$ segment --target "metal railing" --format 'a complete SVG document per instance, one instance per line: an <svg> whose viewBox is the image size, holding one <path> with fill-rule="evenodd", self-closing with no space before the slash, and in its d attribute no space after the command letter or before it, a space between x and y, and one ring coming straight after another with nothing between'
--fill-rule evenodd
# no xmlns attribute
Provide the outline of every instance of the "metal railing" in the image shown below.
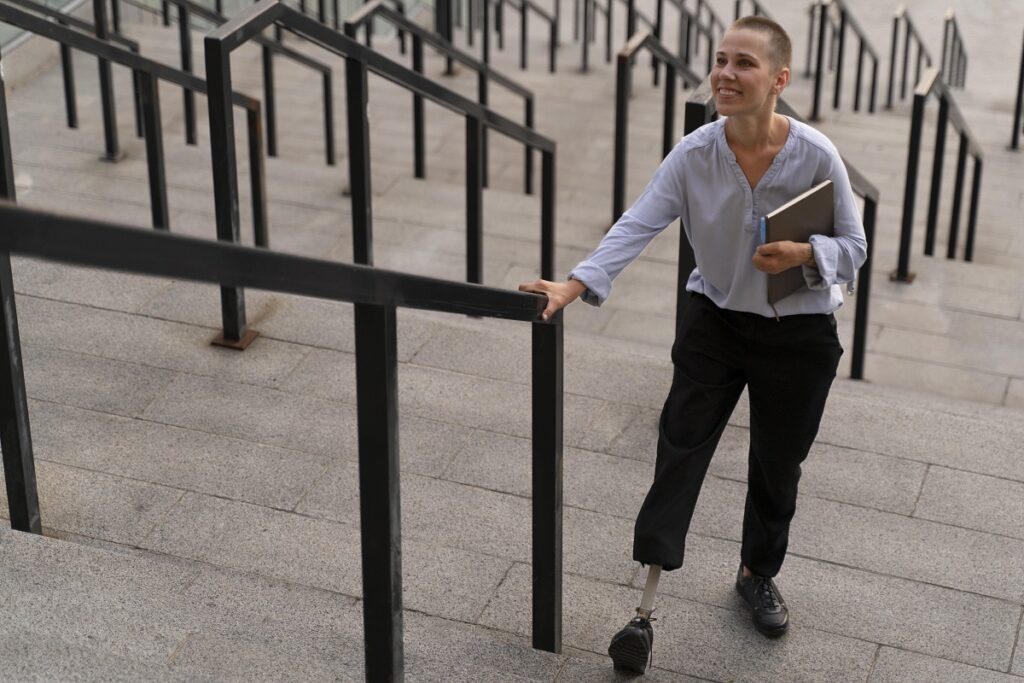
<svg viewBox="0 0 1024 683"><path fill-rule="evenodd" d="M332 68L284 45L280 42L261 36L253 39L261 48L264 117L267 156L278 157L278 131L276 115L276 92L273 61L274 55L279 55L319 73L321 77L323 97L323 122L325 157L326 166L336 165L336 156L333 119L333 87ZM192 0L163 0L163 4L177 6L181 70L193 74L192 16L217 27L228 21L227 17ZM196 144L197 136L194 94L188 91L183 94L185 138L187 144ZM158 12L144 3L125 0L140 9L154 14Z"/></svg>
<svg viewBox="0 0 1024 683"><path fill-rule="evenodd" d="M1022 112L1024 112L1024 39L1022 39L1021 62L1019 72L1016 98L1015 103L1010 149L1015 150L1019 149L1019 141L1022 125Z"/></svg>
<svg viewBox="0 0 1024 683"><path fill-rule="evenodd" d="M436 48L448 58L463 64L477 73L478 104L487 107L489 99L489 83L494 82L524 99L524 127L534 130L535 98L533 92L455 47L441 36L414 23L403 14L386 6L382 0L372 0L343 22L346 35L354 38L360 26L369 26L375 17L388 21L404 32L412 35L412 58L414 71L423 75L423 46L424 42ZM424 104L422 95L413 93L414 173L417 178L426 178ZM533 194L533 149L527 145L525 152L524 167L524 190L526 194ZM487 188L489 147L486 128L483 132L483 185Z"/></svg>
<svg viewBox="0 0 1024 683"><path fill-rule="evenodd" d="M76 95L72 53L70 47L62 43L60 49L62 75L64 87L65 107L68 127L74 129L78 127L77 101ZM95 35L95 27L91 23L63 12L59 9L29 0L2 0L7 3L53 19L62 25L76 29L90 35ZM116 29L108 35L108 40L112 43L121 45L132 52L139 53L139 44L121 35ZM133 94L136 104L134 108L137 135L142 138L142 123L138 84L133 79ZM114 22L116 27L119 22Z"/></svg>
<svg viewBox="0 0 1024 683"><path fill-rule="evenodd" d="M932 58L925 45L905 6L901 6L893 16L892 32L886 104L886 109L891 109L894 103L896 68L898 57L897 47L900 31L900 24L903 23L903 37L902 64L900 80L899 98L902 102L906 97L911 45L912 41L916 46L916 62L914 80L914 87L920 82L922 70L922 59L926 67L931 67L933 62Z"/></svg>
<svg viewBox="0 0 1024 683"><path fill-rule="evenodd" d="M734 19L738 19L742 16L752 15L765 17L774 20L770 13L764 8L758 0L735 0L734 13ZM751 8L751 12L744 12L744 8L747 3Z"/></svg>
<svg viewBox="0 0 1024 683"><path fill-rule="evenodd" d="M851 379L864 379L864 366L866 347L876 217L880 194L878 189L854 166L843 158L853 192L864 199L864 210L862 220L867 242L865 260L857 274L857 289L851 358ZM685 133L688 134L718 117L709 77L694 91L686 102L685 119ZM690 274L696 266L693 250L680 224L680 240L677 305L677 323L681 318L685 305L685 286ZM802 117L780 97L776 104L776 111L803 123Z"/></svg>
<svg viewBox="0 0 1024 683"><path fill-rule="evenodd" d="M584 33L588 39L581 42L581 72L589 71L589 43L594 42L596 35L596 17L599 11L605 18L605 60L610 63L612 55L614 0L608 0L603 8L594 0L583 0L582 4L583 20L583 25L590 28ZM635 33L635 25L639 22L644 24L656 37L661 35L660 18L653 20L636 8L634 0L620 0L626 5L627 17L627 27L634 26L633 33L627 32L626 41ZM663 0L658 0L657 11L660 17ZM655 84L657 84L657 71L655 67ZM655 63L652 56L652 65Z"/></svg>
<svg viewBox="0 0 1024 683"><path fill-rule="evenodd" d="M933 93L939 101L934 156L928 208L924 253L933 256L941 186L947 123L951 123L959 135L959 142L954 193L946 258L952 259L956 256L965 172L966 158L969 153L974 159L972 185L964 260L970 262L973 258L976 222L983 160L982 147L974 137L952 94L950 86L942 79L940 69L934 67L925 71L914 93L899 251L897 268L890 276L890 280L911 283L915 276L909 270L918 171L925 104Z"/></svg>
<svg viewBox="0 0 1024 683"><path fill-rule="evenodd" d="M551 14L531 0L500 0L499 8L507 5L518 11L520 16L520 33L519 37L520 61L520 69L527 70L528 15L531 11L549 24L549 38L548 49L549 73L556 73L556 55L558 44L559 21ZM502 8L497 14L503 26L504 12ZM493 0L484 0L485 4Z"/></svg>
<svg viewBox="0 0 1024 683"><path fill-rule="evenodd" d="M826 67L825 62L825 46L828 38L829 14L830 7L836 7L838 12L838 24L832 32L832 46L834 50L834 60L830 60L829 69L834 68L833 109L839 109L841 101L846 32L848 26L858 38L858 54L854 93L854 111L860 111L863 72L865 55L869 55L872 60L870 94L867 112L874 113L876 100L879 58L877 52L868 40L866 33L855 20L846 5L845 0L817 0L811 7L811 21L810 36L814 36L815 20L817 20L816 54L812 100L811 121L820 121L820 103Z"/></svg>
<svg viewBox="0 0 1024 683"><path fill-rule="evenodd" d="M368 681L402 680L403 644L398 379L395 309L402 307L528 322L532 325L532 496L533 646L557 653L561 648L562 525L563 326L560 313L547 322L539 321L546 297L302 257L30 211L0 202L0 316L5 334L0 352L0 434L12 527L40 534L41 525L10 262L10 253L84 266L212 283L231 288L249 287L354 304L360 515L365 674Z"/></svg>
<svg viewBox="0 0 1024 683"><path fill-rule="evenodd" d="M942 56L940 66L942 76L946 83L952 87L964 88L965 83L968 60L964 47L958 24L953 9L949 8L944 18Z"/></svg>
<svg viewBox="0 0 1024 683"><path fill-rule="evenodd" d="M207 94L207 83L195 76L162 64L55 22L39 17L0 1L0 21L75 49L95 55L108 63L112 62L132 70L134 77L139 82L151 209L153 227L169 230L169 218L158 84L160 80L180 86L184 89ZM246 110L252 203L255 243L260 246L267 246L262 130L259 101L234 91L226 95L226 106L239 106ZM7 131L10 124L5 105L0 111L0 125ZM9 147L2 153L11 154ZM3 163L13 163L8 158Z"/></svg>
<svg viewBox="0 0 1024 683"><path fill-rule="evenodd" d="M680 31L682 43L680 47L680 54L687 65L691 64L691 59L699 54L701 36L705 37L707 53L706 58L707 72L711 71L716 47L727 27L723 20L719 17L705 0L697 0L695 12L690 13L685 6L685 0L679 0L678 6L681 12L680 20L681 24ZM706 13L708 18L705 22L701 15Z"/></svg>
<svg viewBox="0 0 1024 683"><path fill-rule="evenodd" d="M626 164L628 140L628 117L631 86L631 63L642 49L646 49L660 61L664 62L666 70L662 128L662 159L668 154L675 142L674 125L675 121L676 77L678 73L691 88L701 84L701 78L692 72L682 59L671 54L650 31L643 31L636 34L619 52L617 58L613 174L613 192L612 225L625 211L626 187Z"/></svg>
<svg viewBox="0 0 1024 683"><path fill-rule="evenodd" d="M227 97L231 82L231 52L275 23L318 46L345 59L350 179L355 262L372 265L372 204L369 135L369 124L367 116L368 76L370 71L465 117L466 145L467 281L482 283L483 241L482 129L488 127L541 152L541 277L551 280L554 275L555 142L443 87L420 74L390 60L312 18L274 0L262 0L205 36L206 70L210 93L208 99L218 240L238 242L237 186L232 114ZM243 349L256 337L256 331L246 329L244 297L241 288L221 288L223 334L214 342Z"/></svg>

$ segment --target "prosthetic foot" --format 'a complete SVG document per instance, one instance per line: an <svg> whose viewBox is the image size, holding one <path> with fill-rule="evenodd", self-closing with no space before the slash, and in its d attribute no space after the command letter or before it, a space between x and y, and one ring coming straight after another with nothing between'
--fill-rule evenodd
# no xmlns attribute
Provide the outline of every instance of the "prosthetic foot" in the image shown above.
<svg viewBox="0 0 1024 683"><path fill-rule="evenodd" d="M653 604L661 567L656 565L651 565L649 571L641 604L637 609L637 615L627 623L625 627L613 636L608 651L615 669L634 673L643 674L651 661L653 648L653 635L652 620Z"/></svg>

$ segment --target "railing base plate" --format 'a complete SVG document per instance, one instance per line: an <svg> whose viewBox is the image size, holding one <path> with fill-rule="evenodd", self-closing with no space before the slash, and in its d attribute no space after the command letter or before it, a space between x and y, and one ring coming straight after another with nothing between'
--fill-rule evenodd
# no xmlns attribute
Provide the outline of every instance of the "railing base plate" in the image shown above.
<svg viewBox="0 0 1024 683"><path fill-rule="evenodd" d="M126 154L123 150L119 150L115 155L111 156L105 154L97 158L100 162L116 163L123 160L126 158Z"/></svg>
<svg viewBox="0 0 1024 683"><path fill-rule="evenodd" d="M901 282L907 284L912 283L916 277L916 273L909 273L904 277L900 277L898 271L892 271L889 276L890 281L895 282Z"/></svg>
<svg viewBox="0 0 1024 683"><path fill-rule="evenodd" d="M211 341L211 345L223 347L241 351L245 350L256 338L260 334L255 330L250 329L245 332L240 340L231 340L224 337L223 333L219 334Z"/></svg>

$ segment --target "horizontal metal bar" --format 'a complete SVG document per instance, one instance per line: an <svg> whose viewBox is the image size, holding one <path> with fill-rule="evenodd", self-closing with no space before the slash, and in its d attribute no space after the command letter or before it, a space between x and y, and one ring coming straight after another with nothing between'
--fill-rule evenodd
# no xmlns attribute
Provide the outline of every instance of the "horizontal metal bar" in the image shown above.
<svg viewBox="0 0 1024 683"><path fill-rule="evenodd" d="M35 16L17 8L0 2L0 21L11 24L27 31L108 60L130 69L148 73L160 79L187 89L203 94L207 93L206 83L203 79L160 63L70 28ZM258 100L236 92L232 95L234 103L246 109L259 110L261 105Z"/></svg>
<svg viewBox="0 0 1024 683"><path fill-rule="evenodd" d="M638 51L645 48L661 61L672 65L690 87L698 86L704 80L695 74L683 60L670 53L650 31L641 31L634 34L618 54L619 58L633 59Z"/></svg>
<svg viewBox="0 0 1024 683"><path fill-rule="evenodd" d="M45 213L0 201L0 251L79 265L112 269L137 274L188 279L234 287L245 287L353 303L392 305L445 312L536 322L547 303L544 296L385 270L363 265L338 263L221 242Z"/></svg>
<svg viewBox="0 0 1024 683"><path fill-rule="evenodd" d="M957 105L950 86L942 80L940 67L930 67L925 70L914 92L915 95L926 97L932 93L947 100L949 108L949 120L958 132L962 133L967 137L969 144L969 151L971 155L979 159L984 159L983 149L971 132L969 124Z"/></svg>
<svg viewBox="0 0 1024 683"><path fill-rule="evenodd" d="M93 24L72 15L64 13L59 9L28 0L4 0L2 1L21 6L29 10L55 19L67 25L87 32L91 35L94 35L95 28ZM111 42L123 45L127 48L137 52L140 46L138 42L117 33L110 33L106 38Z"/></svg>

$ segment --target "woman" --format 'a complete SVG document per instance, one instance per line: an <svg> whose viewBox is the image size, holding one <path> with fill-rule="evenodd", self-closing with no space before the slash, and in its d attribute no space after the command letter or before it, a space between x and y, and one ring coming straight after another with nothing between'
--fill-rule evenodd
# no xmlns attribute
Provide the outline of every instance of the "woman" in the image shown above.
<svg viewBox="0 0 1024 683"><path fill-rule="evenodd" d="M682 566L685 539L702 482L720 437L745 385L750 400L750 443L748 485L736 588L751 608L754 626L766 636L780 636L789 626L788 610L773 580L782 566L795 507L800 468L817 433L828 392L842 354L832 313L844 303L841 283L851 283L866 254L866 241L847 173L835 148L819 131L774 112L776 101L790 80L791 43L783 28L763 17L744 17L724 33L710 78L720 119L689 134L669 153L640 197L605 236L596 250L570 272L567 282L537 281L520 285L519 289L548 295L544 319L578 298L598 306L608 297L614 277L668 224L680 217L695 254L696 265L687 282L687 301L672 351L675 376L660 419L655 478L636 520L633 558L649 568L646 587L636 616L612 639L609 652L617 669L645 671L654 637L650 622L659 573ZM834 236L814 235L807 244L785 241L760 244L760 218L827 178L835 184ZM771 306L767 300L767 275L801 267L807 286Z"/></svg>

